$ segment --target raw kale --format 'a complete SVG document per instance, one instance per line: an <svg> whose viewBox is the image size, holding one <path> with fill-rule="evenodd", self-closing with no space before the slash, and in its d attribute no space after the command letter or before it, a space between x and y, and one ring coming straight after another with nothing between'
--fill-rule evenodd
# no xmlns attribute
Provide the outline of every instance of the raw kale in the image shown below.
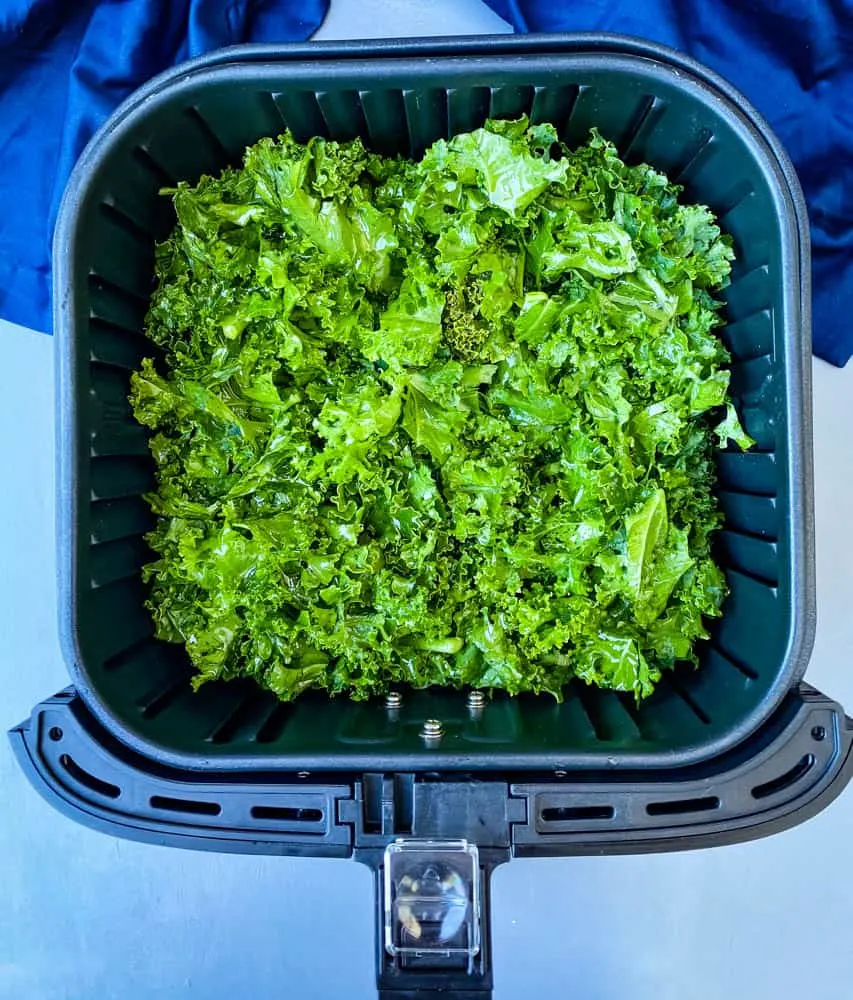
<svg viewBox="0 0 853 1000"><path fill-rule="evenodd" d="M247 151L243 167L171 191L179 224L157 251L157 283L146 331L161 353L132 376L132 402L137 419L151 429L158 488L148 499L159 520L148 539L158 558L144 569L157 636L184 644L197 671L196 682L248 675L286 700L313 686L361 699L402 682L559 693L572 677L646 698L665 669L694 658L694 643L706 635L702 619L719 614L727 585L711 558L710 538L722 521L713 492L715 439L751 445L730 402L717 292L728 280L733 250L706 207L681 204L679 188L649 166L626 166L598 132L581 148L567 150L551 125L489 120L484 128L433 144L420 162L382 158L355 142L263 140Z"/></svg>

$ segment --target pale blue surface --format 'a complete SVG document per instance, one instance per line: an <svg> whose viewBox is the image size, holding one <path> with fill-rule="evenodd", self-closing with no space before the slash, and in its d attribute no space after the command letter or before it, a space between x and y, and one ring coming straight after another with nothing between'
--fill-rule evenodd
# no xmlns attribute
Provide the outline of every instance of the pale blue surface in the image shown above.
<svg viewBox="0 0 853 1000"><path fill-rule="evenodd" d="M72 823L43 803L20 773L5 740L0 743L0 1000L250 1000L374 1000L372 877L354 863L231 856L176 851L115 840ZM812 822L769 840L715 851L633 858L516 861L496 874L493 900L496 1000L742 1000L789 1000L822 994L845 997L853 980L853 937L849 928L853 897L853 789ZM0 323L0 443L4 472L0 499L0 731L24 719L37 702L68 683L56 639L53 472L53 344L48 337ZM815 364L816 474L819 628L809 679L853 710L851 527L853 523L853 371ZM338 37L489 30L496 20L473 1L335 0L325 31Z"/></svg>

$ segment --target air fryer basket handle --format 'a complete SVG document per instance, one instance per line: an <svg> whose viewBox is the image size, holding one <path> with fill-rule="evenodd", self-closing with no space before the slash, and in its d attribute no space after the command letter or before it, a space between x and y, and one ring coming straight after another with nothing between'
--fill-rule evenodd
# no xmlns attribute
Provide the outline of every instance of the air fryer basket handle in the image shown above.
<svg viewBox="0 0 853 1000"><path fill-rule="evenodd" d="M35 788L55 807L77 821L111 835L157 844L214 851L355 858L376 873L377 984L381 1000L424 1000L441 993L462 1000L489 1000L492 988L489 882L492 870L512 857L599 855L707 848L767 836L808 819L832 801L853 777L853 724L839 704L803 683L792 691L772 720L740 746L706 766L660 774L570 774L462 775L349 773L329 775L218 773L216 782L191 771L179 771L123 745L101 727L73 687L43 702L9 734L17 759ZM462 940L463 947L436 948L434 933L427 963L407 941L405 949L387 946L385 861L389 851L418 850L459 852L471 889L476 874L477 897L454 889L454 859L424 874L441 883L452 907L468 903L478 919L476 939ZM398 906L395 915L405 921L432 919L409 905L409 914ZM396 888L420 892L400 876ZM453 935L458 910L447 928Z"/></svg>

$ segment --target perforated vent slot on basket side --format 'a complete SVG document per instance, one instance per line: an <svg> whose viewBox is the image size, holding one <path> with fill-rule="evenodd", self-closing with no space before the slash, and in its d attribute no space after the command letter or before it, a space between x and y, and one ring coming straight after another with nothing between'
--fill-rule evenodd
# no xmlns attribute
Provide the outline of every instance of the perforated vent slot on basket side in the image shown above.
<svg viewBox="0 0 853 1000"><path fill-rule="evenodd" d="M316 100L329 137L341 141L367 137L367 126L362 112L358 93L353 91L338 90L316 91Z"/></svg>
<svg viewBox="0 0 853 1000"><path fill-rule="evenodd" d="M279 703L273 694L261 690L250 680L242 690L249 692L241 696L239 691L235 689L233 703L227 705L222 718L217 720L205 739L215 744L226 744L255 738L261 726L267 722L272 708Z"/></svg>
<svg viewBox="0 0 853 1000"><path fill-rule="evenodd" d="M734 493L728 490L718 490L718 496L726 518L726 529L736 531L742 534L770 541L777 541L779 534L778 505L775 497L763 497L742 493Z"/></svg>
<svg viewBox="0 0 853 1000"><path fill-rule="evenodd" d="M139 335L142 329L145 314L147 310L148 300L144 293L137 294L110 281L97 271L92 270L89 275L88 288L89 314L93 317L134 335ZM149 280L152 272L150 267L145 270Z"/></svg>
<svg viewBox="0 0 853 1000"><path fill-rule="evenodd" d="M126 666L131 666L151 655L159 648L159 642L151 635L142 637L118 652L105 659L103 665L106 671L117 671Z"/></svg>
<svg viewBox="0 0 853 1000"><path fill-rule="evenodd" d="M669 172L670 179L675 183L684 184L689 183L693 177L703 166L706 160L712 158L717 151L717 145L714 140L714 134L710 129L703 127L698 129L692 139L688 141L679 158L673 165ZM659 159L651 156L652 162L659 162Z"/></svg>
<svg viewBox="0 0 853 1000"><path fill-rule="evenodd" d="M490 88L489 111L489 116L495 118L517 118L524 114L529 114L531 110L535 93L533 86L501 86Z"/></svg>
<svg viewBox="0 0 853 1000"><path fill-rule="evenodd" d="M207 129L215 138L219 153L230 164L235 165L242 162L246 149L263 137L276 137L284 131L286 126L281 113L270 92L234 92L225 91L219 94L216 101L206 102L204 108L197 108Z"/></svg>
<svg viewBox="0 0 853 1000"><path fill-rule="evenodd" d="M431 89L432 90L403 91L403 98L409 141L408 155L419 160L435 141L447 136L447 96L445 90Z"/></svg>
<svg viewBox="0 0 853 1000"><path fill-rule="evenodd" d="M118 229L104 220L99 228L97 249L92 255L90 267L90 287L94 297L100 296L114 302L118 301L138 319L130 321L130 329L139 329L147 309L153 285L153 245L144 246L137 239L129 237L125 231Z"/></svg>
<svg viewBox="0 0 853 1000"><path fill-rule="evenodd" d="M535 123L547 122L555 126L559 135L565 134L567 124L571 117L572 112L579 93L579 87L571 85L563 86L535 86L532 105L530 111L530 118Z"/></svg>
<svg viewBox="0 0 853 1000"><path fill-rule="evenodd" d="M89 518L90 542L93 546L123 538L143 535L154 527L154 518L147 504L140 496L120 497L105 500L95 500L90 503Z"/></svg>
<svg viewBox="0 0 853 1000"><path fill-rule="evenodd" d="M79 640L93 663L100 664L142 639L151 635L153 628L150 616L144 605L145 593L142 581L135 575L87 591L87 604L90 614L79 634ZM120 622L120 628L114 624Z"/></svg>
<svg viewBox="0 0 853 1000"><path fill-rule="evenodd" d="M408 131L404 99L401 93L390 91L360 91L361 104L371 145L380 154L391 156L406 152Z"/></svg>
<svg viewBox="0 0 853 1000"><path fill-rule="evenodd" d="M778 474L775 455L767 453L724 451L717 456L717 463L720 486L735 492L766 497L776 497L778 483Z"/></svg>
<svg viewBox="0 0 853 1000"><path fill-rule="evenodd" d="M293 705L277 702L270 710L258 728L254 739L260 744L270 744L276 742L282 735L289 719L293 713Z"/></svg>
<svg viewBox="0 0 853 1000"><path fill-rule="evenodd" d="M153 486L153 478L150 460L142 456L92 456L90 463L91 500L106 500L124 497L138 497Z"/></svg>
<svg viewBox="0 0 853 1000"><path fill-rule="evenodd" d="M118 328L98 318L91 318L89 326L89 355L90 361L113 367L127 373L137 369L144 358L154 353L154 345L142 335Z"/></svg>
<svg viewBox="0 0 853 1000"><path fill-rule="evenodd" d="M770 355L773 348L773 320L771 311L766 308L761 308L744 317L736 320L731 317L721 332L722 337L733 354L743 360Z"/></svg>
<svg viewBox="0 0 853 1000"><path fill-rule="evenodd" d="M130 386L128 373L115 366L92 360L90 364L90 379L89 402L92 416L89 437L89 450L93 457L101 456L138 457L149 461L149 448L145 430L133 417L128 397Z"/></svg>
<svg viewBox="0 0 853 1000"><path fill-rule="evenodd" d="M140 564L148 560L150 553L141 536L137 536L99 543L92 547L90 561L90 578L92 588L101 587L125 579L138 577Z"/></svg>
<svg viewBox="0 0 853 1000"><path fill-rule="evenodd" d="M149 693L140 699L139 706L141 713L146 719L155 719L165 711L180 698L190 694L189 676L179 674L168 679L165 685L159 684Z"/></svg>
<svg viewBox="0 0 853 1000"><path fill-rule="evenodd" d="M749 680L756 680L759 676L757 671L751 666L741 661L721 647L718 640L712 640L711 649L711 653L723 661L730 667Z"/></svg>
<svg viewBox="0 0 853 1000"><path fill-rule="evenodd" d="M628 708L625 701L621 700L615 692L605 691L584 685L578 685L579 696L594 729L598 740L607 743L618 743L636 739L641 736L636 713Z"/></svg>
<svg viewBox="0 0 853 1000"><path fill-rule="evenodd" d="M315 136L332 138L315 93L293 89L288 91L271 95L284 124L291 132L297 141L304 142Z"/></svg>
<svg viewBox="0 0 853 1000"><path fill-rule="evenodd" d="M132 151L131 156L154 181L157 187L175 187L178 178L174 175L161 163L157 160L148 147L144 146L137 146Z"/></svg>
<svg viewBox="0 0 853 1000"><path fill-rule="evenodd" d="M450 136L480 127L488 116L491 96L490 90L486 87L478 86L473 86L458 89L453 88L447 89L448 125L448 132Z"/></svg>
<svg viewBox="0 0 853 1000"><path fill-rule="evenodd" d="M618 148L621 157L627 162L634 162L638 159L634 151L643 148L649 137L659 123L667 108L667 103L651 95L645 95L639 100L632 119L620 139Z"/></svg>
<svg viewBox="0 0 853 1000"><path fill-rule="evenodd" d="M759 583L774 588L778 585L778 545L773 541L765 540L733 530L724 530L717 535L716 541L718 549L726 564Z"/></svg>

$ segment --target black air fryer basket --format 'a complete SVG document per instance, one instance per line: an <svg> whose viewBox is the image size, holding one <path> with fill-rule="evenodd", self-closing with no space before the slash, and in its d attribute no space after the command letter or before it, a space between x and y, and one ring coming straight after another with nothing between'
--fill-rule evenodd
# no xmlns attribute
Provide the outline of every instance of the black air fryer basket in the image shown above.
<svg viewBox="0 0 853 1000"><path fill-rule="evenodd" d="M851 723L838 705L802 683L814 630L809 365L809 247L805 207L791 164L759 115L721 79L669 49L613 36L578 35L233 48L184 65L147 85L117 111L86 149L68 186L55 237L55 321L59 379L61 633L73 687L38 706L11 735L22 764L39 790L76 819L118 835L203 849L357 857L378 872L377 973L381 996L401 998L436 989L480 997L491 990L488 926L488 872L511 857L679 849L757 837L803 820L838 794L850 775ZM193 695L184 651L154 639L139 568L150 558L142 536L153 525L143 495L154 481L145 432L132 419L127 399L130 373L150 350L141 330L153 277L153 247L174 225L173 207L157 190L238 163L246 146L289 127L298 139L362 137L371 149L418 157L433 140L478 127L488 117L521 115L553 122L570 145L584 140L594 125L632 162L647 161L684 185L687 199L708 204L734 239L737 258L725 305L734 397L756 448L719 454L719 494L726 518L718 549L732 591L697 669L677 670L641 708L617 693L569 687L562 705L547 697L479 699L475 693L403 691L395 698L360 705L311 693L286 706L247 683L209 684Z"/></svg>

